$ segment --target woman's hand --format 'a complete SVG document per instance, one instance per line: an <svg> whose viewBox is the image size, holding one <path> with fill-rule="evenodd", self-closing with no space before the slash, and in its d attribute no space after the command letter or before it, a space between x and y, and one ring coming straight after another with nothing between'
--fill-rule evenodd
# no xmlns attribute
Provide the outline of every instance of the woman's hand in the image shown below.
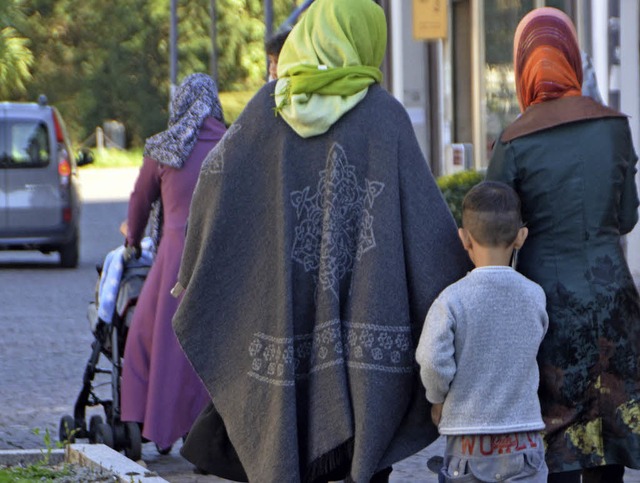
<svg viewBox="0 0 640 483"><path fill-rule="evenodd" d="M128 245L125 249L124 256L124 260L128 262L132 260L132 259L136 259L136 260L140 258L142 254L142 249L140 245L133 245L135 246Z"/></svg>

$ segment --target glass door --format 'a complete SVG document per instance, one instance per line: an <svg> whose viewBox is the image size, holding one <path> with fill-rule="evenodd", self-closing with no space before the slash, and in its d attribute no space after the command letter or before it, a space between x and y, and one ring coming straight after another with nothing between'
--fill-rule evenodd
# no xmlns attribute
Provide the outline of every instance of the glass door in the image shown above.
<svg viewBox="0 0 640 483"><path fill-rule="evenodd" d="M485 166L490 156L494 142L505 127L516 119L520 112L515 89L515 82L513 60L513 40L516 27L524 15L537 6L533 0L486 0L484 4L484 21L485 27L484 34L485 56L484 67L485 137L483 146L485 150Z"/></svg>

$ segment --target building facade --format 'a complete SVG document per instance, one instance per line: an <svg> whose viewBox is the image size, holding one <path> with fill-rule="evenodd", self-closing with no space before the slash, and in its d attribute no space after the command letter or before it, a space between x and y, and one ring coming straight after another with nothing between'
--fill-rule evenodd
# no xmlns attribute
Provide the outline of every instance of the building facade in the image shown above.
<svg viewBox="0 0 640 483"><path fill-rule="evenodd" d="M383 68L385 85L406 108L410 116L420 144L436 176L467 169L482 169L486 167L493 143L503 128L515 119L519 112L515 91L512 56L514 32L520 19L534 7L551 6L564 10L574 21L582 50L591 56L601 97L604 103L629 115L636 151L640 152L640 3L636 0L378 0L389 18L389 40L387 54ZM625 239L628 260L636 280L640 285L640 226ZM426 12L439 20L421 31Z"/></svg>

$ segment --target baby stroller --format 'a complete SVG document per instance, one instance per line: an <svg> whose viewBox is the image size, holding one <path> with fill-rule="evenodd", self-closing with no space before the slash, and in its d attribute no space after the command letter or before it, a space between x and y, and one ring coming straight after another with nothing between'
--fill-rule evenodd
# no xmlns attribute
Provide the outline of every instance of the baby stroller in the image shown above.
<svg viewBox="0 0 640 483"><path fill-rule="evenodd" d="M102 443L118 451L124 451L125 455L134 461L141 459L142 441L140 427L136 422L121 422L120 394L121 364L128 330L132 320L137 300L153 260L153 243L150 238L145 238L142 243L142 256L135 258L131 250L124 247L120 247L110 252L105 259L103 264L96 267L99 275L95 300L89 303L87 316L94 339L92 343L92 351L85 369L82 388L77 398L74 408L74 415L65 415L61 418L59 428L59 440L73 443L77 439L88 438L90 443ZM86 421L86 407L103 406L105 419L98 415L92 415L87 428ZM110 365L108 369L97 367L101 356L105 356ZM110 394L103 397L98 389L110 384ZM98 384L93 381L99 374L111 376Z"/></svg>

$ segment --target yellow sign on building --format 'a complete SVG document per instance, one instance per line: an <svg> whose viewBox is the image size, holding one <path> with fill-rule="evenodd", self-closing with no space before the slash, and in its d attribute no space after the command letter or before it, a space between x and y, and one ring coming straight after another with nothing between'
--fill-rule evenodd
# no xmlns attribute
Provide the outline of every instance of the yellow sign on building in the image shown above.
<svg viewBox="0 0 640 483"><path fill-rule="evenodd" d="M417 40L442 39L447 38L448 10L448 0L413 0L413 37Z"/></svg>

